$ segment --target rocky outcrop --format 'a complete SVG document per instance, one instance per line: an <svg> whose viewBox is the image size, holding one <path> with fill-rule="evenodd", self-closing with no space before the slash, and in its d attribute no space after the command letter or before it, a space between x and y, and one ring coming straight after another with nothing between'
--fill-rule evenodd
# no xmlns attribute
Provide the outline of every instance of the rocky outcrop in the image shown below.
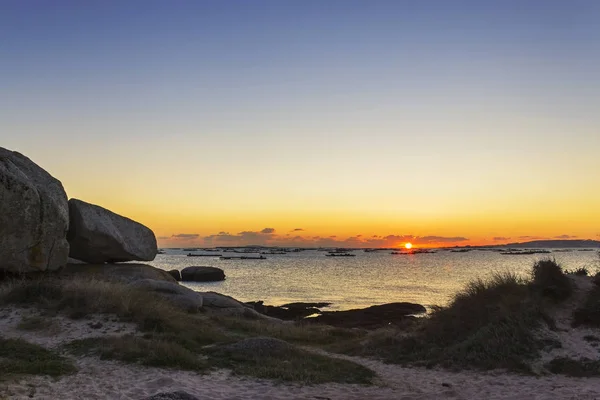
<svg viewBox="0 0 600 400"><path fill-rule="evenodd" d="M104 208L75 199L70 199L69 204L70 225L67 237L70 245L70 257L90 263L134 261L150 261L154 259L158 251L155 235L150 229L139 223L110 211Z"/></svg>
<svg viewBox="0 0 600 400"><path fill-rule="evenodd" d="M426 308L419 304L401 302L373 306L363 309L357 309L341 311L327 312L323 312L320 316L304 319L308 322L321 323L333 326L347 328L355 328L374 329L394 325L404 325L411 322L413 314L421 314L426 312Z"/></svg>
<svg viewBox="0 0 600 400"><path fill-rule="evenodd" d="M205 307L215 308L219 309L220 308L236 308L243 309L248 308L242 303L232 297L224 295L219 293L213 292L201 292L203 299Z"/></svg>
<svg viewBox="0 0 600 400"><path fill-rule="evenodd" d="M172 303L177 307L186 311L195 312L202 308L203 304L203 298L201 294L178 284L172 282L158 281L150 279L136 280L129 285L133 288L146 291L155 292Z"/></svg>
<svg viewBox="0 0 600 400"><path fill-rule="evenodd" d="M260 313L272 317L284 320L299 320L315 314L321 314L320 308L329 306L331 304L326 302L312 303L304 303L302 302L285 304L281 306L264 305L264 301L258 301L254 302L248 302L244 304Z"/></svg>
<svg viewBox="0 0 600 400"><path fill-rule="evenodd" d="M171 270L167 271L169 275L170 275L178 282L182 280L180 271L176 269Z"/></svg>
<svg viewBox="0 0 600 400"><path fill-rule="evenodd" d="M69 221L67 197L61 182L56 179L28 158L19 153L0 148L0 269L9 273L23 273L55 270L65 265L69 252L69 245L66 239Z"/></svg>
<svg viewBox="0 0 600 400"><path fill-rule="evenodd" d="M181 270L181 281L207 282L216 281L221 281L225 279L225 275L223 270L219 268L206 266L190 266L192 267L187 267Z"/></svg>
<svg viewBox="0 0 600 400"><path fill-rule="evenodd" d="M93 279L130 283L138 280L147 279L175 283L175 280L167 271L144 264L131 263L121 264L87 264L76 263L68 265L59 272L64 276L84 276Z"/></svg>

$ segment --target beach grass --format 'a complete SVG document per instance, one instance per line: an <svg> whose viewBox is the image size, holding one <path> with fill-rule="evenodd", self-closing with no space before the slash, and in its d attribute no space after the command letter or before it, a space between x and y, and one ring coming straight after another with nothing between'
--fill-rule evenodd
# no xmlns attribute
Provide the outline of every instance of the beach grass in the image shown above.
<svg viewBox="0 0 600 400"><path fill-rule="evenodd" d="M437 365L452 369L495 369L499 368L526 373L531 371L530 364L548 344L556 345L536 333L542 325L553 327L553 322L544 310L548 302L559 302L567 298L572 292L571 283L554 260L542 260L534 265L531 279L527 280L512 273L498 273L486 280L477 279L471 282L461 291L457 293L447 307L435 307L430 315L422 319L409 331L386 330L371 333L366 339L343 345L337 349L350 354L375 355L387 362L431 367Z"/></svg>
<svg viewBox="0 0 600 400"><path fill-rule="evenodd" d="M364 336L364 332L309 324L279 323L237 317L198 313L189 313L178 309L159 295L141 290L134 290L124 284L77 277L70 278L19 280L3 284L0 288L0 304L34 307L49 315L62 313L74 319L90 318L102 314L116 318L121 321L135 323L141 336L129 335L75 340L65 346L65 350L74 355L87 355L106 360L112 360L148 366L205 372L217 367L231 368L234 373L261 378L308 383L335 382L369 384L375 374L369 369L345 360L340 360L294 348L284 355L242 355L225 351L216 352L210 349L230 344L247 337L266 336L276 338L298 344L322 345ZM43 320L33 317L24 322L23 328L36 329Z"/></svg>
<svg viewBox="0 0 600 400"><path fill-rule="evenodd" d="M0 337L0 376L37 375L46 375L55 377L68 374L74 373L76 369L72 362L66 358L53 351L48 350L40 346L21 339L6 339Z"/></svg>
<svg viewBox="0 0 600 400"><path fill-rule="evenodd" d="M572 325L575 327L582 325L590 327L600 327L600 286L595 285L588 293L581 305L573 313L573 320Z"/></svg>
<svg viewBox="0 0 600 400"><path fill-rule="evenodd" d="M126 335L117 337L91 338L72 341L65 346L72 353L78 355L92 355L104 360L116 360L128 363L137 363L146 366L168 368L183 370L190 370L199 372L208 370L210 366L202 357L177 343L155 337L147 338Z"/></svg>
<svg viewBox="0 0 600 400"><path fill-rule="evenodd" d="M225 348L216 348L209 353L212 360L216 366L229 369L240 375L251 376L262 379L271 379L284 382L298 382L304 384L317 384L331 382L354 384L371 384L376 375L372 370L351 361L333 358L294 347L291 347L283 351L273 352L248 352L232 350Z"/></svg>
<svg viewBox="0 0 600 400"><path fill-rule="evenodd" d="M600 376L600 360L593 360L585 358L579 359L575 359L563 357L559 357L552 360L544 366L553 373L576 377L593 377Z"/></svg>

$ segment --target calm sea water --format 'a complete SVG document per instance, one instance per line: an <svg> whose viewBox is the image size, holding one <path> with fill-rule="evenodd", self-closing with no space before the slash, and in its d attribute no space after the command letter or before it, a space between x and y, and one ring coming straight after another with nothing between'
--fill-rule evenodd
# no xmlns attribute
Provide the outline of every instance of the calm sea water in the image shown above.
<svg viewBox="0 0 600 400"><path fill-rule="evenodd" d="M325 301L333 303L330 309L341 310L399 301L415 302L426 306L446 304L452 296L468 282L476 278L484 278L497 271L510 271L525 275L529 274L535 260L549 257L554 258L566 269L586 267L592 271L600 270L600 259L596 251L554 252L550 254L520 255L502 255L497 252L480 250L459 253L442 250L433 254L391 255L389 251L367 252L360 250L354 251L355 257L326 257L325 252L313 250L281 255L266 255L267 260L221 260L217 257L186 257L187 251L167 250L167 254L161 254L150 264L166 270L183 268L189 266L214 266L223 269L226 275L226 281L210 283L184 283L184 285L198 291L214 291L229 295L241 301L265 300L265 304L279 305L290 302L303 301ZM223 253L228 256L241 254Z"/></svg>

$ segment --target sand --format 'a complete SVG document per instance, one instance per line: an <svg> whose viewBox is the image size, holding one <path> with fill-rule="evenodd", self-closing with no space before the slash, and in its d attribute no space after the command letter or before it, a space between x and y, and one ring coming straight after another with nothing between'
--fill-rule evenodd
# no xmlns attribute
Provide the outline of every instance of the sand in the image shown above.
<svg viewBox="0 0 600 400"><path fill-rule="evenodd" d="M131 399L140 400L160 392L184 391L201 399L246 400L254 399L291 400L297 399L338 400L371 399L376 400L447 399L600 399L600 378L573 378L557 375L547 375L539 377L525 376L499 372L452 372L436 369L406 368L395 365L387 365L375 360L331 354L327 355L334 357L348 359L369 367L378 374L376 385L325 384L306 386L295 384L282 384L270 381L234 376L229 371L221 370L205 375L192 372L152 368L86 357L75 360L79 373L57 379L39 376L24 378L17 382L0 383L0 399L61 399L65 400L94 399ZM48 348L55 348L66 341L88 337L135 333L134 326L99 316L84 321L73 321L61 316L56 316L52 327L42 332L25 332L16 328L22 317L37 314L33 309L1 308L0 313L0 331L3 337L20 337ZM570 316L574 307L591 287L588 280L575 278L580 291L571 301L553 311L559 331L554 333L557 339L563 341L563 348L550 351L541 358L546 361L559 355L576 358L593 355L598 358L598 350L582 338L587 334L593 334L600 337L600 331L591 329L573 330L570 325Z"/></svg>

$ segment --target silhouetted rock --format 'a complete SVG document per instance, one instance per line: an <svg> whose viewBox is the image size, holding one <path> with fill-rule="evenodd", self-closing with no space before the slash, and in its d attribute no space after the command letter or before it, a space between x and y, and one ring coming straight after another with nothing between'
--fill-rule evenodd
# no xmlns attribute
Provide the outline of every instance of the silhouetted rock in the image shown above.
<svg viewBox="0 0 600 400"><path fill-rule="evenodd" d="M203 304L203 298L201 294L183 286L182 286L175 282L167 282L148 279L134 281L129 285L133 288L154 292L165 298L171 302L177 307L187 311L195 312L202 308Z"/></svg>
<svg viewBox="0 0 600 400"><path fill-rule="evenodd" d="M131 263L117 264L93 264L77 263L75 264L69 264L59 272L62 275L74 275L83 276L95 279L128 283L138 280L145 279L149 279L170 282L175 282L175 280L167 271L144 264Z"/></svg>
<svg viewBox="0 0 600 400"><path fill-rule="evenodd" d="M422 305L402 302L403 303L392 303L381 305L372 306L364 309L356 309L343 311L323 312L320 316L304 319L308 322L321 323L333 326L347 328L355 328L374 329L391 325L401 325L406 324L408 320L413 319L409 315L426 313L426 309Z"/></svg>
<svg viewBox="0 0 600 400"><path fill-rule="evenodd" d="M191 267L187 267L181 270L181 277L182 281L206 282L215 281L221 281L225 279L225 275L223 270L219 268L206 266L193 266Z"/></svg>
<svg viewBox="0 0 600 400"><path fill-rule="evenodd" d="M28 158L19 153L0 148L0 269L13 273L25 273L41 271L50 271L58 269L66 264L69 251L69 245L66 239L69 222L67 197L61 182L56 179Z"/></svg>
<svg viewBox="0 0 600 400"><path fill-rule="evenodd" d="M328 307L331 303L322 302L316 303L303 303L305 302L290 303L279 306L264 305L264 301L246 302L245 304L251 307L259 313L283 320L298 320L316 314L320 314L321 310L315 307Z"/></svg>
<svg viewBox="0 0 600 400"><path fill-rule="evenodd" d="M167 271L169 275L170 275L178 282L182 280L180 271L176 269L171 270Z"/></svg>
<svg viewBox="0 0 600 400"><path fill-rule="evenodd" d="M215 308L238 308L243 309L248 308L242 303L232 297L224 295L219 293L213 292L200 292L203 298L204 307Z"/></svg>
<svg viewBox="0 0 600 400"><path fill-rule="evenodd" d="M75 199L70 199L69 204L70 225L67 237L70 245L70 257L90 263L137 261L149 261L154 260L158 250L155 236L152 230L141 224L104 208Z"/></svg>

